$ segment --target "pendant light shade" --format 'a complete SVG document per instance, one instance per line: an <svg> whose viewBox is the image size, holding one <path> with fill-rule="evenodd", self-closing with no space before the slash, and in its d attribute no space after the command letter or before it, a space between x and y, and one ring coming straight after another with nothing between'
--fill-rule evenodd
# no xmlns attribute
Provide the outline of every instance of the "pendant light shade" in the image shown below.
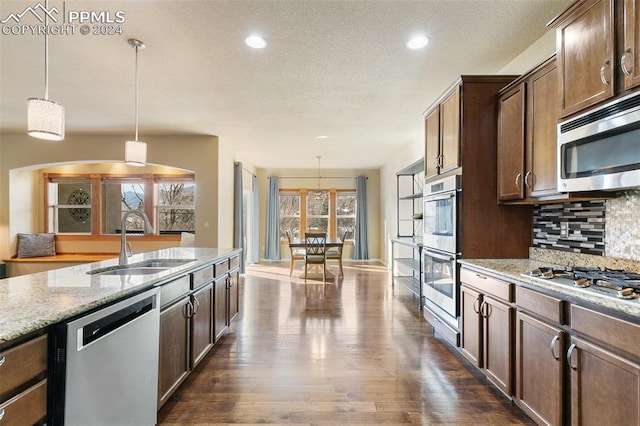
<svg viewBox="0 0 640 426"><path fill-rule="evenodd" d="M65 137L65 110L62 105L54 101L49 100L48 57L48 31L45 31L44 37L45 45L44 51L45 55L44 61L45 63L45 91L44 98L29 98L27 101L27 134L36 138L54 141L62 141ZM45 9L48 10L48 1L45 1ZM47 25L47 13L43 24Z"/></svg>
<svg viewBox="0 0 640 426"><path fill-rule="evenodd" d="M28 135L41 139L56 141L62 141L65 137L65 110L63 106L57 102L46 99L38 98L29 98L27 101L27 131Z"/></svg>
<svg viewBox="0 0 640 426"><path fill-rule="evenodd" d="M128 165L136 166L141 167L146 166L147 150L147 145L145 142L137 141L125 141L125 160Z"/></svg>
<svg viewBox="0 0 640 426"><path fill-rule="evenodd" d="M146 166L147 160L147 143L138 140L138 50L144 48L145 46L140 40L134 39L129 39L128 42L135 50L135 140L131 141L126 141L125 146L125 163L132 166L141 167Z"/></svg>

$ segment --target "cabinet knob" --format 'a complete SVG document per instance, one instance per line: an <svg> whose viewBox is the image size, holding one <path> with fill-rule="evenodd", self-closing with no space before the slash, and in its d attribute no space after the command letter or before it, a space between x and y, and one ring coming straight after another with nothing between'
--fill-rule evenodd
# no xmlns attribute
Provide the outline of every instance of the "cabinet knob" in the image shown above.
<svg viewBox="0 0 640 426"><path fill-rule="evenodd" d="M554 359L559 360L559 355L556 355L556 350L555 352L556 344L559 339L559 335L555 335L552 340L550 344L550 350L552 355Z"/></svg>
<svg viewBox="0 0 640 426"><path fill-rule="evenodd" d="M600 72L600 77L601 81L605 86L609 86L610 82L607 79L605 75L607 68L610 68L611 61L610 60L606 60L603 66L601 67Z"/></svg>
<svg viewBox="0 0 640 426"><path fill-rule="evenodd" d="M631 48L627 48L624 53L621 57L620 62L621 69L624 75L626 76L630 76L631 74L631 70L627 68L626 64L628 55L632 55L632 50Z"/></svg>

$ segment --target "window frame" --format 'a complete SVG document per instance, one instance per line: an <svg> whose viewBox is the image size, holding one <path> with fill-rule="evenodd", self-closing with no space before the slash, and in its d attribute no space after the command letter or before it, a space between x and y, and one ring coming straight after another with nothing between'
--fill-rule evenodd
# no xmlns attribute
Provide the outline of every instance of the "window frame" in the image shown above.
<svg viewBox="0 0 640 426"><path fill-rule="evenodd" d="M108 240L121 238L119 234L108 234L102 233L103 218L102 210L103 194L103 183L110 180L114 182L121 180L141 179L144 183L144 206L143 210L156 230L158 229L156 211L156 196L157 188L156 183L179 181L191 182L196 185L195 174L178 174L174 175L160 174L115 174L109 173L89 174L43 173L44 224L43 229L47 232L55 232L56 239L63 240L88 240L103 239ZM91 206L92 212L91 233L65 233L59 234L52 227L51 209L53 205L49 199L49 184L56 180L88 179L91 183ZM160 235L156 233L152 235L143 235L138 237L153 240L171 240L180 239L180 233Z"/></svg>
<svg viewBox="0 0 640 426"><path fill-rule="evenodd" d="M343 188L338 189L334 188L324 188L320 190L329 192L329 228L327 234L328 238L338 238L337 231L337 194L341 192L356 193L356 188L347 189ZM317 191L317 189L301 188L279 188L279 196L283 193L298 193L300 197L300 211L299 232L302 237L307 227L307 195ZM281 237L281 242L286 242L286 238ZM353 241L353 237L344 241Z"/></svg>

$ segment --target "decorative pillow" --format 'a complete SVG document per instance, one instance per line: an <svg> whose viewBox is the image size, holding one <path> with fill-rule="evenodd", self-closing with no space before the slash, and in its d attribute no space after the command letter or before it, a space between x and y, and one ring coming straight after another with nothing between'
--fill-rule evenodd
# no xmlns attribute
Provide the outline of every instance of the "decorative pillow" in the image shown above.
<svg viewBox="0 0 640 426"><path fill-rule="evenodd" d="M23 258L47 256L53 256L56 254L55 249L55 233L37 234L26 234L18 233L17 258Z"/></svg>

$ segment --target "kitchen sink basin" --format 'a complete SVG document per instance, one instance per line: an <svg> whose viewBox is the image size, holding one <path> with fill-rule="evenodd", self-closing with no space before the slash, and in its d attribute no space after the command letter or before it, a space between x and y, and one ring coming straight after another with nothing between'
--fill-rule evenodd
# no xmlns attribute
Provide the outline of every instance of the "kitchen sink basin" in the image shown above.
<svg viewBox="0 0 640 426"><path fill-rule="evenodd" d="M94 275L143 275L159 273L171 268L180 266L187 263L193 262L198 259L150 259L126 265L119 265L92 270L87 272L87 274Z"/></svg>

